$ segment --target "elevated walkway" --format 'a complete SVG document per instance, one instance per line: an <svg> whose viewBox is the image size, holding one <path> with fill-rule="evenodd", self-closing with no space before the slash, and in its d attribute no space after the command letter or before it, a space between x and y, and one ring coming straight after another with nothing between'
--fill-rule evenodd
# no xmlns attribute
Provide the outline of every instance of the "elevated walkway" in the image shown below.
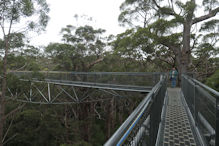
<svg viewBox="0 0 219 146"><path fill-rule="evenodd" d="M79 87L94 88L101 89L114 90L123 91L138 92L147 93L151 91L152 87L148 86L142 86L126 85L109 84L100 83L84 82L75 81L61 80L48 79L44 79L45 82L54 84L59 85L72 86ZM33 81L37 82L41 82L43 81L34 80Z"/></svg>
<svg viewBox="0 0 219 146"><path fill-rule="evenodd" d="M182 75L181 82L181 88L167 88L168 83L166 74L162 73L146 73L90 72L40 72L36 75L32 72L20 71L22 72L10 72L17 76L22 84L19 88L9 87L7 94L11 99L22 102L41 104L76 104L84 102L95 102L108 100L104 96L92 97L98 91L109 94L113 97L120 97L118 91L147 93L141 102L133 111L124 122L108 140L106 141L105 146L119 146L123 145L140 146L219 146L219 92L207 86L193 78L185 74Z"/></svg>
<svg viewBox="0 0 219 146"><path fill-rule="evenodd" d="M158 145L165 146L196 146L198 145L195 139L194 134L192 131L190 121L185 108L182 101L180 91L181 93L181 88L168 88L167 91L167 100L165 108L165 114L164 123L162 127L161 137L160 144Z"/></svg>

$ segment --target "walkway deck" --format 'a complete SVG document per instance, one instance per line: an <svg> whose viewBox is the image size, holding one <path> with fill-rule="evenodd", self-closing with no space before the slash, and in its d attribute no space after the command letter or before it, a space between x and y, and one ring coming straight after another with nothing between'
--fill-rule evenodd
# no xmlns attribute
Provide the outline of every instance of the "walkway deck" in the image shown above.
<svg viewBox="0 0 219 146"><path fill-rule="evenodd" d="M169 88L167 89L168 99L166 109L166 114L164 124L165 122L163 129L164 129L163 134L163 140L162 145L165 146L197 146L197 144L195 141L194 135L192 132L189 120L184 106L183 106L180 94L180 88Z"/></svg>

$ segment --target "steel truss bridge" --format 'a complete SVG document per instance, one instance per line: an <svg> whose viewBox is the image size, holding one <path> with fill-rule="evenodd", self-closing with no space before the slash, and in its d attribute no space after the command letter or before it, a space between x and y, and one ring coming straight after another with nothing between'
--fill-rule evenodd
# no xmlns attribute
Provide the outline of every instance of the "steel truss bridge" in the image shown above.
<svg viewBox="0 0 219 146"><path fill-rule="evenodd" d="M40 104L76 104L84 102L91 102L103 100L110 100L103 97L96 97L97 92L102 92L118 98L128 97L134 93L141 93L145 96L140 103L124 122L104 145L107 146L133 145L142 146L170 146L174 145L179 146L183 145L196 146L219 146L219 93L198 81L188 75L182 75L182 79L181 88L167 88L168 77L163 73L147 73L103 72L28 72L21 71L19 72L9 72L17 78L16 83L8 87L8 99L24 102Z"/></svg>

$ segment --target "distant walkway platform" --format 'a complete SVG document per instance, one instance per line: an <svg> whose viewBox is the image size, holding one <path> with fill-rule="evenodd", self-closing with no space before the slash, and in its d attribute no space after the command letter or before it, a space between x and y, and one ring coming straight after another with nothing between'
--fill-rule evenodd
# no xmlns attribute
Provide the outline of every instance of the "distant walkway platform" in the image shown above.
<svg viewBox="0 0 219 146"><path fill-rule="evenodd" d="M33 78L33 81L38 82L45 82L59 85L70 86L80 87L93 88L101 89L114 90L122 91L137 92L147 93L151 91L152 87L150 86L144 86L128 85L123 85L113 84L107 83L109 84L104 83L100 83L86 82L74 81L62 80L46 79L42 80L44 81L40 81L36 79L34 80Z"/></svg>
<svg viewBox="0 0 219 146"><path fill-rule="evenodd" d="M167 91L167 99L165 113L164 123L162 128L163 130L161 138L162 140L161 145L164 146L198 146L198 145L195 139L194 134L192 131L190 122L181 98L181 93L180 95L181 89L179 88L168 88Z"/></svg>

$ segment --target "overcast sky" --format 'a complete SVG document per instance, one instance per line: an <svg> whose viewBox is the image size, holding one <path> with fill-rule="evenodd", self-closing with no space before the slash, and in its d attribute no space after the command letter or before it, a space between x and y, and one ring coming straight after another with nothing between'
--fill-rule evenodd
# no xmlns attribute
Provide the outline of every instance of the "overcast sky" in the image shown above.
<svg viewBox="0 0 219 146"><path fill-rule="evenodd" d="M118 21L118 17L120 12L119 7L124 0L47 0L48 3L50 7L50 11L49 16L50 16L50 20L46 29L46 32L43 32L39 35L36 34L30 37L32 37L31 43L38 46L42 45L46 45L50 42L56 42L60 41L61 37L59 33L60 33L61 28L65 27L65 26L70 24L76 26L86 24L94 26L96 28L100 28L105 29L107 34L113 34L115 35L122 32L125 28L120 27ZM76 14L80 16L85 15L86 15L93 18L93 22L86 21L82 21L82 19L79 19L77 23L74 17Z"/></svg>

